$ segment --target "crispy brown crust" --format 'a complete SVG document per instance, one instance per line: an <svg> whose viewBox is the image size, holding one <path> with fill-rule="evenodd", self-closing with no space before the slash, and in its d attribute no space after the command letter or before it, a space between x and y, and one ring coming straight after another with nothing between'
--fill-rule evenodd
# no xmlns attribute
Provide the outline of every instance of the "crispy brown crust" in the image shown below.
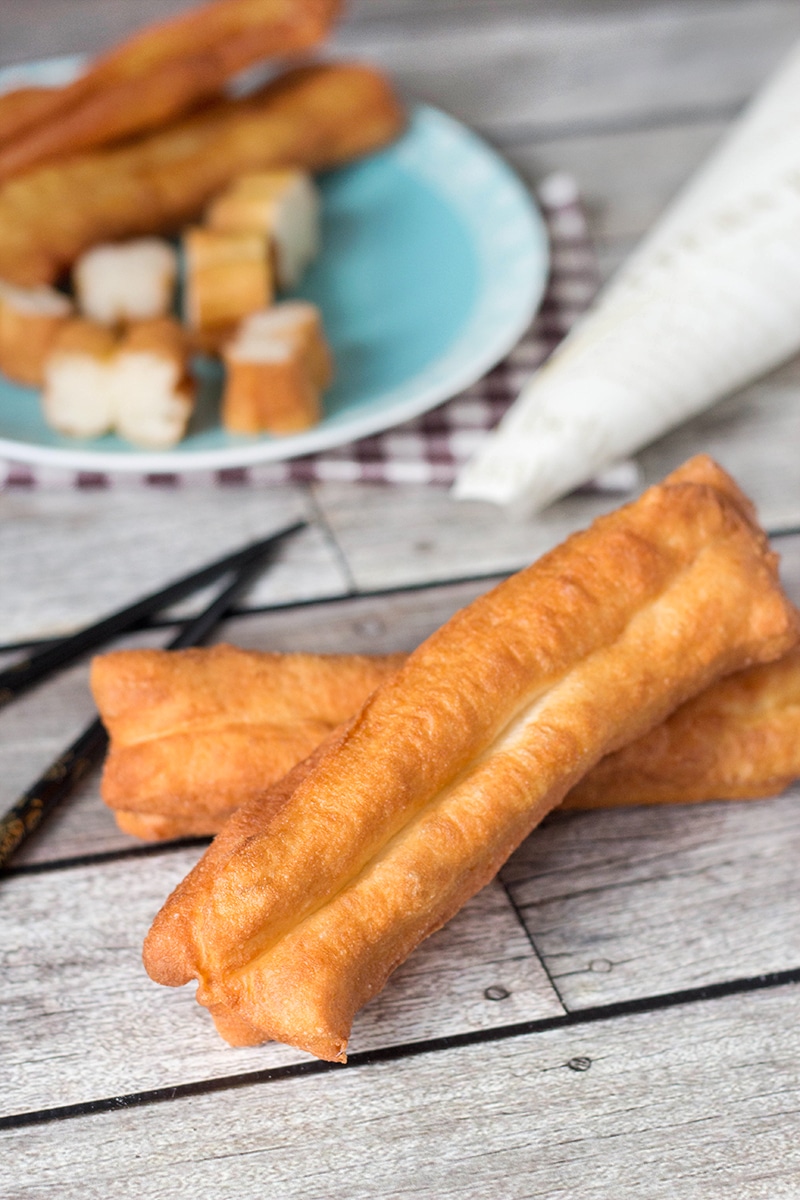
<svg viewBox="0 0 800 1200"><path fill-rule="evenodd" d="M615 806L697 802L712 799L752 799L777 794L800 775L800 651L794 650L780 660L728 676L682 706L661 725L643 737L602 760L567 796L562 807L569 809L605 808Z"/></svg>
<svg viewBox="0 0 800 1200"><path fill-rule="evenodd" d="M130 322L127 326L119 344L119 351L126 353L147 353L159 357L172 360L181 371L185 371L188 345L187 333L179 321L171 317L166 316Z"/></svg>
<svg viewBox="0 0 800 1200"><path fill-rule="evenodd" d="M226 378L222 407L222 423L228 431L244 434L267 432L276 435L286 435L309 428L319 421L321 410L321 392L331 383L333 375L333 359L326 340L319 311L312 305L293 305L275 306L272 312L280 319L277 326L250 337L265 343L277 342L284 348L284 356L269 360L241 346L241 336L248 338L248 321L244 322L237 337L225 349ZM281 313L285 314L289 308L290 319L280 323ZM255 320L271 314L255 314Z"/></svg>
<svg viewBox="0 0 800 1200"><path fill-rule="evenodd" d="M284 165L316 170L340 164L386 144L400 133L405 115L384 76L365 66L339 63L292 70L251 98L222 101L185 120L117 148L98 150L35 170L0 186L0 277L24 286L52 282L90 245L137 235L168 232L198 217L209 199L245 171Z"/></svg>
<svg viewBox="0 0 800 1200"><path fill-rule="evenodd" d="M60 326L51 345L51 358L55 359L61 355L83 355L100 360L109 359L116 349L118 342L118 335L106 326L84 317L72 317Z"/></svg>
<svg viewBox="0 0 800 1200"><path fill-rule="evenodd" d="M71 306L63 313L36 312L30 309L21 309L0 296L0 371L8 377L25 385L39 387L43 385L45 365L54 344L61 330L70 317Z"/></svg>
<svg viewBox="0 0 800 1200"><path fill-rule="evenodd" d="M227 331L246 315L268 307L272 303L274 289L269 245L265 237L256 233L227 234L198 227L186 231L184 238L186 313L190 326L197 331Z"/></svg>
<svg viewBox="0 0 800 1200"><path fill-rule="evenodd" d="M257 435L264 432L279 436L289 435L311 428L319 421L321 412L319 390L312 381L302 361L293 358L281 363L270 364L253 362L230 361L227 368L221 413L223 425L229 432L246 435Z"/></svg>
<svg viewBox="0 0 800 1200"><path fill-rule="evenodd" d="M174 818L164 815L141 813L134 811L119 810L114 813L117 824L121 831L146 841L157 842L168 840L177 840L194 837L207 837L214 835L218 823L203 819L202 813L191 817L180 817Z"/></svg>
<svg viewBox="0 0 800 1200"><path fill-rule="evenodd" d="M376 686L390 676L404 659L401 655L383 657L253 653L222 644L211 648L171 652L155 650L120 651L94 659L90 684L111 740L100 788L107 805L128 814L120 824L130 833L145 828L149 838L213 832L247 797L258 795L311 753L341 723L350 718ZM130 815L157 819L136 825Z"/></svg>
<svg viewBox="0 0 800 1200"><path fill-rule="evenodd" d="M257 801L237 812L207 855L161 910L145 943L145 965L154 979L172 985L199 978L198 999L226 1022L303 1048L325 1059L343 1059L354 1012L379 991L394 968L487 882L518 843L598 760L643 733L720 675L783 654L797 639L796 616L779 589L775 562L744 495L712 461L699 457L630 505L608 516L464 609L413 653L395 677L379 687L347 730L325 751L302 782L276 806L273 799L262 819Z"/></svg>

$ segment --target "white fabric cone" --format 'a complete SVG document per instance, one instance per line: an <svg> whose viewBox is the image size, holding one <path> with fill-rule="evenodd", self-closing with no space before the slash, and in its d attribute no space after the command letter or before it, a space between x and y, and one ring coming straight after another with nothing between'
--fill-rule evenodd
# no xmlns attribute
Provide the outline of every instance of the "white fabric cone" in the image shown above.
<svg viewBox="0 0 800 1200"><path fill-rule="evenodd" d="M698 176L692 181L547 364L528 383L495 432L462 471L453 489L459 498L482 499L534 512L800 350L800 49L799 45Z"/></svg>

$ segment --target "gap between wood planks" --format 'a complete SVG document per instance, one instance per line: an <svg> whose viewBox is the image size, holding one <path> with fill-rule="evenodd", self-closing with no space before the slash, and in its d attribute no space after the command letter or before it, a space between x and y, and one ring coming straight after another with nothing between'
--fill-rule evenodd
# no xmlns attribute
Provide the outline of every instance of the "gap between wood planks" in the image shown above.
<svg viewBox="0 0 800 1200"><path fill-rule="evenodd" d="M634 120L617 114L604 117L589 116L568 121L504 123L490 132L492 143L504 150L514 150L548 141L563 141L590 136L631 134L721 121L731 122L742 112L743 102L731 102L719 104L695 105L686 108L643 114Z"/></svg>
<svg viewBox="0 0 800 1200"><path fill-rule="evenodd" d="M160 1103L172 1100L248 1087L295 1077L315 1076L341 1070L355 1070L375 1064L409 1058L470 1045L498 1042L521 1036L569 1027L579 1027L702 1002L710 1002L732 996L774 989L800 983L800 967L653 996L575 1010L559 1016L355 1053L351 1055L346 1065L319 1061L297 1063L281 1067L211 1079L6 1116L0 1119L0 1130L44 1124ZM587 1069L582 1060L576 1060L571 1069L578 1071Z"/></svg>
<svg viewBox="0 0 800 1200"><path fill-rule="evenodd" d="M335 596L320 598L311 598L244 608L233 607L225 619L225 623L235 619L318 607L323 608L363 600L381 599L473 583L486 583L487 587L508 578L512 571L499 573L495 571L440 579L420 581L401 586L363 590L354 589ZM0 644L0 653L13 653L25 650L43 648L61 639L28 640L17 643ZM146 629L172 629L181 623L173 619L162 620L157 618L131 628L131 633ZM781 536L785 533L800 533L800 525L799 528L768 536ZM323 531L328 532L323 523Z"/></svg>
<svg viewBox="0 0 800 1200"><path fill-rule="evenodd" d="M354 585L350 590L339 595L322 598L312 598L244 608L232 608L225 621L260 615L315 608L325 608L361 600L388 598L437 589L477 583L486 583L487 587L500 583L516 571L499 572L494 571L432 580L423 580L402 586L361 590ZM26 639L20 642L0 643L0 654L10 654L41 649L58 642L61 638ZM154 618L132 628L131 633L147 629L173 629L182 622L171 619L162 619ZM766 530L767 538L776 539L800 535L800 523ZM328 532L324 518L320 522L324 532Z"/></svg>

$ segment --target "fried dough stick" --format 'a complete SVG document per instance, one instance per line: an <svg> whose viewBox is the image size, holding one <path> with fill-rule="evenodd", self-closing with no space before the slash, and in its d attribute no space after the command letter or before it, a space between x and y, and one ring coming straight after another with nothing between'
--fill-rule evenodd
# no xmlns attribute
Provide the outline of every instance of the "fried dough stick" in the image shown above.
<svg viewBox="0 0 800 1200"><path fill-rule="evenodd" d="M45 117L54 105L54 96L63 89L42 86L31 86L17 88L0 95L0 146L4 145L17 133L33 124L40 116Z"/></svg>
<svg viewBox="0 0 800 1200"><path fill-rule="evenodd" d="M242 172L276 166L298 166L314 171L334 166L383 146L397 136L404 123L403 112L387 81L379 72L357 64L330 64L295 69L249 98L221 102L184 121L119 148L91 153L33 171L0 187L0 277L26 286L54 280L88 246L136 235L169 232L199 215L210 198Z"/></svg>
<svg viewBox="0 0 800 1200"><path fill-rule="evenodd" d="M780 660L728 676L682 706L663 723L642 738L603 759L568 795L561 807L569 810L726 799L753 799L778 794L800 775L800 651L794 650Z"/></svg>
<svg viewBox="0 0 800 1200"><path fill-rule="evenodd" d="M146 829L169 822L178 832L172 836L215 832L246 796L260 793L312 752L329 734L355 713L372 691L398 669L406 656L323 655L254 653L224 644L209 648L180 651L138 650L120 651L96 658L92 665L92 689L111 738L102 784L103 798L113 809L136 809L134 815L154 819L143 823ZM131 828L125 813L122 828Z"/></svg>
<svg viewBox="0 0 800 1200"><path fill-rule="evenodd" d="M112 738L100 789L123 831L148 840L215 834L236 808L253 799L312 752L333 728L332 717L351 718L375 687L400 667L405 655L378 657L261 654L224 647L179 652L136 650L113 652L93 660L92 685L98 707ZM648 734L601 761L564 799L561 808L578 809L730 799L755 799L779 793L800 774L800 649L775 662L734 673L689 701ZM332 686L338 689L335 714L325 708ZM295 659L304 665L301 677L291 669Z"/></svg>
<svg viewBox="0 0 800 1200"><path fill-rule="evenodd" d="M325 37L340 6L338 0L219 0L173 19L149 27L98 59L76 82L57 89L23 89L0 97L0 181L22 173L39 164L111 143L171 121L221 94L224 85L234 74L262 59L297 53L318 44Z"/></svg>
<svg viewBox="0 0 800 1200"><path fill-rule="evenodd" d="M517 845L599 759L642 734L719 676L784 654L797 639L797 616L780 591L775 562L746 498L711 460L699 457L624 508L601 519L457 614L413 653L396 675L381 687L280 808L272 799L261 817L258 803L242 808L158 915L145 943L145 966L155 980L174 986L198 978L198 999L211 1010L224 1037L239 1043L278 1039L330 1060L344 1061L352 1019L421 940L441 926L490 879Z"/></svg>

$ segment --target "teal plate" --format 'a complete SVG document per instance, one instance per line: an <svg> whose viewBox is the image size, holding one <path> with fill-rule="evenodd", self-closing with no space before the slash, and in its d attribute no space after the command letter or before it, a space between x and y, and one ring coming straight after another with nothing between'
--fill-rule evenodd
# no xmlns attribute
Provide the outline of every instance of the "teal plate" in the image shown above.
<svg viewBox="0 0 800 1200"><path fill-rule="evenodd" d="M225 433L218 418L222 369L209 361L196 363L200 398L185 440L168 452L144 452L111 435L89 440L68 439L50 430L42 418L37 392L0 378L0 454L18 461L49 463L79 469L131 471L213 469L279 460L328 449L394 426L427 411L475 381L507 353L526 329L542 298L548 271L547 239L542 219L521 182L496 153L464 126L432 107L416 106L404 136L386 150L319 178L323 204L323 251L304 279L299 294L320 306L336 363L336 381L325 397L325 415L318 426L298 436L246 438ZM25 82L47 65L27 67Z"/></svg>

